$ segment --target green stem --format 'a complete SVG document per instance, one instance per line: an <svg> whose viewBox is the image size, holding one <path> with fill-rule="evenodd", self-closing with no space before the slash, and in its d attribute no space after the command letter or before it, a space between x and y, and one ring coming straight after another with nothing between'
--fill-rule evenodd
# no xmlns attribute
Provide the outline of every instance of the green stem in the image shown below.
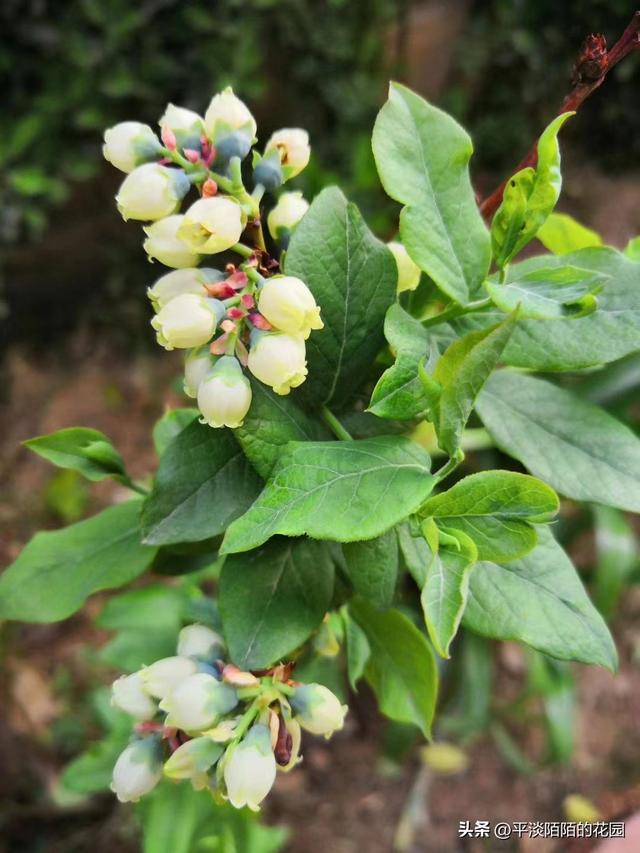
<svg viewBox="0 0 640 853"><path fill-rule="evenodd" d="M148 496L150 492L145 486L135 481L127 475L122 475L117 479L125 486L135 492L143 496Z"/></svg>
<svg viewBox="0 0 640 853"><path fill-rule="evenodd" d="M231 246L231 250L244 257L248 258L252 256L254 252L254 250L247 246L241 243L237 243Z"/></svg>
<svg viewBox="0 0 640 853"><path fill-rule="evenodd" d="M491 298L487 298L470 303L466 306L455 305L449 308L437 315L428 318L422 321L423 328L434 326L460 316L480 310L491 303Z"/></svg>
<svg viewBox="0 0 640 853"><path fill-rule="evenodd" d="M235 729L233 735L233 741L236 742L240 741L248 729L259 712L259 708L256 701L254 701L243 715Z"/></svg>
<svg viewBox="0 0 640 853"><path fill-rule="evenodd" d="M456 456L449 459L447 463L438 470L434 475L438 482L444 479L458 467L465 458L463 450L458 450Z"/></svg>
<svg viewBox="0 0 640 853"><path fill-rule="evenodd" d="M339 440L345 440L349 441L353 440L352 436L349 433L342 425L335 415L330 410L326 405L323 405L320 410L321 417L334 434Z"/></svg>

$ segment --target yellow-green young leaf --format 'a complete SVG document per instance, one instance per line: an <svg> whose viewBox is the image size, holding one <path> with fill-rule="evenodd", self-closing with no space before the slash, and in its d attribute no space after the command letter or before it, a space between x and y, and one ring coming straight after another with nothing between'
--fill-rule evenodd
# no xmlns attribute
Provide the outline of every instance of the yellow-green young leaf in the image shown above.
<svg viewBox="0 0 640 853"><path fill-rule="evenodd" d="M393 600L398 571L398 545L395 531L391 530L379 537L365 541L345 543L343 549L347 574L354 588L355 592L365 598L377 608L382 609L390 607Z"/></svg>
<svg viewBox="0 0 640 853"><path fill-rule="evenodd" d="M560 194L562 182L560 170L560 151L557 136L563 124L574 113L566 112L554 119L539 138L537 149L537 164L535 169L528 167L518 172L508 181L504 191L502 202L493 219L491 230L491 240L494 259L498 267L504 267L536 234L555 206Z"/></svg>
<svg viewBox="0 0 640 853"><path fill-rule="evenodd" d="M418 726L425 736L429 738L437 697L438 676L433 652L426 638L406 616L397 610L389 610L381 614L363 599L354 599L349 605L349 613L365 633L371 652L365 668L365 677L376 695L380 711L391 719Z"/></svg>
<svg viewBox="0 0 640 853"><path fill-rule="evenodd" d="M624 250L625 256L635 262L640 262L640 236L630 239Z"/></svg>
<svg viewBox="0 0 640 853"><path fill-rule="evenodd" d="M468 165L473 149L470 137L452 118L402 85L391 83L388 100L379 112L373 132L372 145L380 180L389 196L405 206L400 216L400 232L404 246L415 263L430 276L438 287L453 300L462 304L467 303L480 286L488 271L490 260L490 237L479 212L470 180Z"/></svg>
<svg viewBox="0 0 640 853"><path fill-rule="evenodd" d="M602 409L547 381L506 369L495 373L484 388L477 405L478 413L497 444L502 450L517 459L536 476L551 484L559 493L578 500L587 500L632 511L640 511L640 439L628 428Z"/></svg>
<svg viewBox="0 0 640 853"><path fill-rule="evenodd" d="M433 645L440 656L448 659L450 645L457 632L466 605L470 576L478 557L478 551L474 541L461 530L450 530L449 544L441 544L434 554L427 571L426 580L421 593L421 603L426 625Z"/></svg>
<svg viewBox="0 0 640 853"><path fill-rule="evenodd" d="M439 446L452 457L458 452L463 431L474 405L477 395L497 364L513 331L517 313L516 311L496 326L486 330L471 333L451 344L437 363L433 378L443 388L433 409L434 420Z"/></svg>
<svg viewBox="0 0 640 853"><path fill-rule="evenodd" d="M287 539L277 538L255 551L231 556L225 561L220 578L219 605L224 634L232 661L243 670L266 667L289 655L310 636L322 620L331 603L334 578L334 564L327 544L304 539Z"/></svg>
<svg viewBox="0 0 640 853"><path fill-rule="evenodd" d="M292 442L287 445L263 491L247 512L228 527L220 553L242 552L257 547L276 533L290 536L307 535L313 538L347 542L373 538L385 532L416 510L429 494L436 479L430 474L430 459L426 451L404 437L383 436L360 441L328 442Z"/></svg>
<svg viewBox="0 0 640 853"><path fill-rule="evenodd" d="M599 234L593 230L581 224L570 215L563 213L552 212L540 228L536 236L546 249L556 255L567 254L585 248L601 246L603 242Z"/></svg>
<svg viewBox="0 0 640 853"><path fill-rule="evenodd" d="M614 643L602 618L590 601L570 560L546 527L539 530L539 543L535 550L522 559L505 566L490 562L479 562L471 576L467 603L462 624L476 633L496 639L520 641L556 658L600 665L614 671L617 666L617 655Z"/></svg>
<svg viewBox="0 0 640 853"><path fill-rule="evenodd" d="M286 273L300 278L308 285L320 307L324 328L313 332L306 342L308 373L307 379L296 393L315 405L332 402L337 406L354 394L363 382L384 342L382 327L385 313L396 297L397 267L391 251L372 234L355 205L348 202L338 187L329 187L318 195L291 238L285 261Z"/></svg>
<svg viewBox="0 0 640 853"><path fill-rule="evenodd" d="M0 578L0 619L12 619L29 622L52 622L68 617L82 606L87 596L102 590L122 586L142 574L152 561L157 549L141 545L139 519L142 501L132 500L104 510L94 517L55 531L37 533L25 547L15 562L7 568Z"/></svg>
<svg viewBox="0 0 640 853"><path fill-rule="evenodd" d="M124 463L121 456L104 433L91 428L71 427L25 441L24 445L56 466L77 471L93 482L111 476L116 478L125 474Z"/></svg>
<svg viewBox="0 0 640 853"><path fill-rule="evenodd" d="M537 542L536 528L532 524L550 521L559 510L559 500L554 491L545 483L533 477L510 471L485 471L463 478L448 490L428 499L420 510L421 515L434 518L439 527L443 526L455 533L461 531L470 537L477 547L479 559L505 562L523 556L534 548Z"/></svg>
<svg viewBox="0 0 640 853"><path fill-rule="evenodd" d="M597 309L597 300L594 294L600 290L609 277L603 274L571 266L535 270L505 284L494 281L485 281L485 286L494 304L507 313L519 308L519 319L577 319L588 315Z"/></svg>

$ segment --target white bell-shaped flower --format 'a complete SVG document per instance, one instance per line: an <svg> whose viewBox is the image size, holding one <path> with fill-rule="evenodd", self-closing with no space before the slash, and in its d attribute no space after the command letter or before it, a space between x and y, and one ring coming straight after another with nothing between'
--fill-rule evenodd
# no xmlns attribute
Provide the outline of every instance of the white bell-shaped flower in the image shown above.
<svg viewBox="0 0 640 853"><path fill-rule="evenodd" d="M152 696L162 699L174 690L186 679L198 671L198 663L189 657L177 656L171 656L157 661L149 666L145 667L139 672L145 690Z"/></svg>
<svg viewBox="0 0 640 853"><path fill-rule="evenodd" d="M178 237L178 232L184 223L185 215L175 214L159 220L143 228L147 238L143 243L143 247L152 262L155 258L166 266L178 269L197 266L202 257Z"/></svg>
<svg viewBox="0 0 640 853"><path fill-rule="evenodd" d="M309 143L309 137L307 131L297 128L283 128L273 133L265 147L265 155L274 150L279 151L284 181L288 180L299 174L308 164L311 151Z"/></svg>
<svg viewBox="0 0 640 853"><path fill-rule="evenodd" d="M199 199L186 210L178 235L192 251L202 254L215 254L226 250L238 242L244 228L245 217L239 204L233 199L221 195Z"/></svg>
<svg viewBox="0 0 640 853"><path fill-rule="evenodd" d="M138 167L128 174L120 187L116 199L118 209L124 220L132 219L146 221L154 221L172 215L179 207L182 199L190 189L190 181L181 169L171 169L156 163L148 163Z"/></svg>
<svg viewBox="0 0 640 853"><path fill-rule="evenodd" d="M199 347L208 342L212 337L218 322L224 315L224 306L217 300L189 293L185 293L169 301L150 321L157 334L158 343L166 349Z"/></svg>
<svg viewBox="0 0 640 853"><path fill-rule="evenodd" d="M212 629L202 624L190 624L181 629L178 636L177 654L181 656L192 657L208 662L212 662L218 657L224 646L222 637Z"/></svg>
<svg viewBox="0 0 640 853"><path fill-rule="evenodd" d="M156 311L163 307L168 302L175 297L187 293L193 293L201 296L206 295L205 285L211 283L222 281L228 275L218 270L211 268L187 268L174 270L160 277L147 291L147 295Z"/></svg>
<svg viewBox="0 0 640 853"><path fill-rule="evenodd" d="M150 126L134 121L120 123L106 130L104 134L103 156L114 166L124 172L128 173L134 170L137 166L160 156L161 143Z"/></svg>
<svg viewBox="0 0 640 853"><path fill-rule="evenodd" d="M188 732L202 731L214 725L218 718L227 713L235 707L238 701L236 691L231 687L219 681L211 673L199 672L181 682L179 686L164 698L159 707L167 713L166 725L182 729Z"/></svg>
<svg viewBox="0 0 640 853"><path fill-rule="evenodd" d="M308 338L312 330L322 329L324 325L320 317L320 309L316 304L313 295L305 283L297 277L284 275L279 275L268 278L259 292L258 307L259 311L268 321L275 328L286 333Z"/></svg>
<svg viewBox="0 0 640 853"><path fill-rule="evenodd" d="M111 705L139 720L149 720L154 716L157 710L157 705L146 690L140 673L136 672L130 675L122 676L112 683Z"/></svg>
<svg viewBox="0 0 640 853"><path fill-rule="evenodd" d="M200 347L189 350L185 357L185 366L183 388L186 395L192 398L196 398L199 386L209 373L214 363L215 359L211 354L208 346L205 345Z"/></svg>
<svg viewBox="0 0 640 853"><path fill-rule="evenodd" d="M274 240L282 240L289 237L309 208L309 203L303 196L302 191L284 192L279 198L276 204L268 215L267 220L268 229Z"/></svg>
<svg viewBox="0 0 640 853"><path fill-rule="evenodd" d="M303 383L307 375L305 342L302 337L281 333L265 333L257 336L249 351L248 362L249 369L256 378L273 389L277 394L284 395L288 394L292 388L297 387Z"/></svg>
<svg viewBox="0 0 640 853"><path fill-rule="evenodd" d="M272 747L270 731L266 726L259 724L253 726L242 741L237 746L230 748L230 753L224 764L224 778L228 798L234 807L239 808L247 806L254 811L258 811L260 805L273 786L276 775L276 763Z"/></svg>
<svg viewBox="0 0 640 853"><path fill-rule="evenodd" d="M401 242L392 241L387 244L394 256L398 270L397 292L411 290L415 290L420 282L421 270L410 257L406 249Z"/></svg>
<svg viewBox="0 0 640 853"><path fill-rule="evenodd" d="M144 795L150 792L160 780L162 775L162 766L160 744L154 736L136 740L129 744L119 756L113 770L111 788L121 802L136 802Z"/></svg>
<svg viewBox="0 0 640 853"><path fill-rule="evenodd" d="M255 139L257 127L255 120L248 108L233 92L232 87L228 87L213 97L205 113L204 121L207 135L216 146L220 145L225 139L234 134L238 134L246 138L247 144L244 154L238 153L238 156L244 156Z"/></svg>
<svg viewBox="0 0 640 853"><path fill-rule="evenodd" d="M169 128L173 133L180 148L197 148L204 131L204 122L202 117L192 110L169 103L166 108L158 123L161 128Z"/></svg>
<svg viewBox="0 0 640 853"><path fill-rule="evenodd" d="M297 688L290 700L291 707L295 714L295 718L303 728L314 734L329 737L333 732L342 729L348 708L340 703L338 697L322 684L310 683Z"/></svg>
<svg viewBox="0 0 640 853"><path fill-rule="evenodd" d="M180 780L187 779L191 780L194 790L201 790L209 785L209 773L224 751L224 746L215 742L210 738L205 736L194 738L181 745L164 764L164 775L173 780Z"/></svg>
<svg viewBox="0 0 640 853"><path fill-rule="evenodd" d="M211 371L198 385L197 398L199 408L202 414L202 421L215 428L225 427L236 428L241 426L250 406L252 398L251 386L238 361L232 356L223 356L215 364Z"/></svg>

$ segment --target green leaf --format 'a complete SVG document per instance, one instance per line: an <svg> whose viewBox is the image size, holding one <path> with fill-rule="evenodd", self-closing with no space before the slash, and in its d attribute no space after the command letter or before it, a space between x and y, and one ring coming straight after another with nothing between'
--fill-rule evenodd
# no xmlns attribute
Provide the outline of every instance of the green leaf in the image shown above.
<svg viewBox="0 0 640 853"><path fill-rule="evenodd" d="M157 456L161 457L174 438L188 426L193 421L200 415L199 409L192 407L185 407L167 411L155 424L152 431L152 436Z"/></svg>
<svg viewBox="0 0 640 853"><path fill-rule="evenodd" d="M260 480L233 437L232 431L225 429L215 429L194 420L175 437L162 456L152 492L147 501L142 516L142 528L145 542L149 544L165 544L200 541L221 534L232 520L245 512L260 490Z"/></svg>
<svg viewBox="0 0 640 853"><path fill-rule="evenodd" d="M572 216L562 213L552 212L540 228L536 236L546 249L556 255L563 255L585 248L601 246L603 241L599 234L575 220Z"/></svg>
<svg viewBox="0 0 640 853"><path fill-rule="evenodd" d="M392 351L396 356L396 362L385 371L373 390L368 411L381 418L406 420L425 416L429 408L418 373L418 365L429 353L429 334L422 324L403 309L399 304L395 302L387 312L384 325L385 336Z"/></svg>
<svg viewBox="0 0 640 853"><path fill-rule="evenodd" d="M606 616L612 615L630 577L640 562L640 550L632 525L621 511L605 506L594 506L595 522L595 537L597 561L593 586L593 598L600 611Z"/></svg>
<svg viewBox="0 0 640 853"><path fill-rule="evenodd" d="M330 442L292 442L285 449L262 493L247 512L228 527L220 553L245 551L258 546L275 534L294 536L306 534L314 538L347 542L373 538L385 532L416 509L426 499L436 479L429 473L430 458L422 448L403 437L384 436L360 441Z"/></svg>
<svg viewBox="0 0 640 853"><path fill-rule="evenodd" d="M522 559L503 566L490 562L480 562L471 576L468 602L463 618L463 625L479 634L497 639L520 641L556 658L600 665L614 671L618 665L616 649L605 623L590 601L570 560L546 527L539 530L539 543L535 550Z"/></svg>
<svg viewBox="0 0 640 853"><path fill-rule="evenodd" d="M365 676L376 695L381 712L395 721L414 724L419 727L425 737L429 737L436 704L438 678L434 655L426 638L406 616L397 610L391 610L381 613L362 599L354 599L349 605L349 612L365 633L371 649L371 655L365 667Z"/></svg>
<svg viewBox="0 0 640 853"><path fill-rule="evenodd" d="M461 531L449 531L455 535L458 544L457 548L452 545L441 545L433 557L428 567L426 580L421 593L421 604L430 638L439 655L448 659L450 645L458 630L467 599L470 575L477 561L478 551L473 540Z"/></svg>
<svg viewBox="0 0 640 853"><path fill-rule="evenodd" d="M451 344L437 363L433 378L442 388L435 410L435 425L439 446L452 457L457 453L464 428L473 408L477 395L497 364L512 333L516 317L515 312L498 325L487 330L471 333Z"/></svg>
<svg viewBox="0 0 640 853"><path fill-rule="evenodd" d="M398 571L398 545L395 530L391 530L381 536L365 541L346 543L342 546L345 559L347 572L356 593L362 596L379 609L385 609L391 606L393 600Z"/></svg>
<svg viewBox="0 0 640 853"><path fill-rule="evenodd" d="M507 313L519 308L519 319L531 319L548 320L568 318L574 319L585 316L597 309L597 300L593 294L600 290L607 277L592 271L567 266L556 268L540 269L523 275L520 279L504 284L493 281L485 281L485 286L494 304Z"/></svg>
<svg viewBox="0 0 640 853"><path fill-rule="evenodd" d="M517 459L536 476L551 484L559 493L578 500L587 500L633 511L640 511L640 440L628 428L602 409L544 380L510 370L503 370L495 373L484 388L477 405L478 412L497 445L505 452Z"/></svg>
<svg viewBox="0 0 640 853"><path fill-rule="evenodd" d="M219 588L219 604L225 637L232 661L242 669L254 669L268 666L287 656L306 640L321 622L331 603L333 591L334 565L329 549L325 544L305 539L274 539L256 551L228 557L222 569Z"/></svg>
<svg viewBox="0 0 640 853"><path fill-rule="evenodd" d="M64 619L79 609L89 595L101 590L122 586L142 574L155 557L156 549L140 545L139 517L141 501L134 499L107 509L89 519L56 531L37 533L25 547L15 562L7 568L0 578L0 618L34 622L50 622Z"/></svg>
<svg viewBox="0 0 640 853"><path fill-rule="evenodd" d="M306 344L308 376L298 393L316 406L334 401L338 406L356 391L384 343L382 328L385 312L396 296L397 267L391 251L371 233L355 205L349 204L338 188L327 188L317 197L292 237L286 256L286 274L300 277L308 285L321 309L324 329L313 332Z"/></svg>
<svg viewBox="0 0 640 853"><path fill-rule="evenodd" d="M439 526L462 531L474 541L478 549L478 559L503 562L523 556L535 547L537 540L536 530L531 523L549 521L559 510L559 498L549 486L533 477L509 471L485 471L463 478L448 490L428 499L419 512L422 516L434 518Z"/></svg>
<svg viewBox="0 0 640 853"><path fill-rule="evenodd" d="M104 433L94 429L78 427L71 427L25 441L24 445L56 466L77 471L92 481L98 481L110 476L118 477L125 474L124 463L121 456Z"/></svg>
<svg viewBox="0 0 640 853"><path fill-rule="evenodd" d="M548 255L533 258L508 267L507 282L515 281L537 269L570 265L610 276L598 296L598 310L588 316L565 323L537 320L520 320L503 354L503 361L512 366L544 371L575 370L614 361L640 349L640 273L638 265L615 250L603 247L587 249L560 257ZM494 308L452 321L458 333L486 327L500 320L503 315Z"/></svg>
<svg viewBox="0 0 640 853"><path fill-rule="evenodd" d="M630 259L635 262L640 262L640 236L630 239L624 250L624 255Z"/></svg>
<svg viewBox="0 0 640 853"><path fill-rule="evenodd" d="M560 171L560 151L557 136L565 121L575 113L567 112L555 118L540 136L537 147L537 164L535 168L527 167L516 173L506 184L502 202L493 219L491 230L491 243L495 262L501 269L525 246L533 239L555 206L560 194L562 183Z"/></svg>
<svg viewBox="0 0 640 853"><path fill-rule="evenodd" d="M347 673L350 685L353 690L357 690L357 684L364 674L365 668L371 654L371 649L365 633L351 617L346 606L341 611L345 629L347 665Z"/></svg>
<svg viewBox="0 0 640 853"><path fill-rule="evenodd" d="M380 179L388 195L405 206L400 216L400 232L403 243L415 263L430 276L438 287L454 301L465 304L477 290L488 273L490 258L490 238L478 209L470 179L468 165L473 149L470 137L452 118L403 86L392 82L389 89L389 98L378 114L373 133L372 146Z"/></svg>
<svg viewBox="0 0 640 853"><path fill-rule="evenodd" d="M425 583L429 566L433 558L433 553L421 532L410 522L404 522L396 528L400 552L406 568L420 589L422 589Z"/></svg>
<svg viewBox="0 0 640 853"><path fill-rule="evenodd" d="M257 472L265 479L270 475L284 446L290 441L313 441L328 438L328 433L323 424L308 414L289 396L277 395L261 382L251 378L252 396L251 406L242 426L234 430L234 436Z"/></svg>

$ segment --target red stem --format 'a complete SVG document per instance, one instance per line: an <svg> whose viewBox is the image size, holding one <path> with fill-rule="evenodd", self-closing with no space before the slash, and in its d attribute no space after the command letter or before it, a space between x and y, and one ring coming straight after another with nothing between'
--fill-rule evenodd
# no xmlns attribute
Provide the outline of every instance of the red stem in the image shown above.
<svg viewBox="0 0 640 853"><path fill-rule="evenodd" d="M608 72L627 55L640 47L640 11L636 11L621 37L611 49L607 51L605 38L600 35L590 35L584 42L573 70L572 89L564 99L558 114L576 111L592 92L596 90L604 81ZM480 204L480 209L484 218L490 220L501 203L504 190L509 177ZM517 171L537 163L537 139L515 170Z"/></svg>

